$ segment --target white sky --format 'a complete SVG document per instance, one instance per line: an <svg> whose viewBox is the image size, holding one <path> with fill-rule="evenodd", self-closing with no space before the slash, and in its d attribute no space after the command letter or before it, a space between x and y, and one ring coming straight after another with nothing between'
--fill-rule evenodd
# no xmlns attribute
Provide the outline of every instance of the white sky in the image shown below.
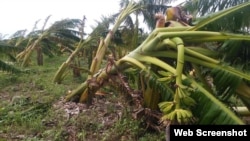
<svg viewBox="0 0 250 141"><path fill-rule="evenodd" d="M18 30L27 29L28 33L33 27L36 21L40 19L38 26L38 28L41 28L43 24L45 19L50 15L49 24L51 24L55 21L60 20L67 18L75 18L82 19L84 14L87 18L86 22L86 26L95 25L94 19L96 20L103 15L106 16L113 14L119 10L119 0L0 0L0 32L2 34L12 34Z"/></svg>
<svg viewBox="0 0 250 141"><path fill-rule="evenodd" d="M48 26L52 24L55 21L61 20L67 18L73 18L82 19L84 14L87 18L86 23L86 27L85 31L90 33L90 26L96 25L95 20L101 21L97 19L103 16L107 16L118 12L119 8L119 0L0 0L0 33L3 35L11 35L19 30L27 29L29 33L34 26L35 22L39 19L38 28L41 28L45 20L50 14L51 16L49 20Z"/></svg>

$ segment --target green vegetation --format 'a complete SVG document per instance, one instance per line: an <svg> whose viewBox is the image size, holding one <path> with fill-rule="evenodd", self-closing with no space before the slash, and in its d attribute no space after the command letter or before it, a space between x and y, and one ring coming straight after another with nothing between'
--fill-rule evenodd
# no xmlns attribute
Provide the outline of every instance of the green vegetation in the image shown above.
<svg viewBox="0 0 250 141"><path fill-rule="evenodd" d="M76 87L84 79L84 75L80 78L72 78L72 72L69 72L65 81L61 84L56 84L51 81L55 72L66 57L61 56L52 58L46 57L45 59L51 60L46 65L42 66L31 65L24 73L18 74L13 74L1 72L0 95L1 100L0 107L0 140L26 140L24 141L35 140L56 140L61 141L70 139L85 140L103 140L103 141L123 139L148 141L161 139L156 131L151 133L145 130L145 126L142 121L135 120L129 112L130 108L125 105L126 101L121 98L117 92L111 95L103 96L97 96L95 100L99 102L88 108L84 104L80 105L69 101L68 108L63 100L62 100L66 93ZM68 113L64 110L72 110L71 108L80 109L79 113L76 111L75 115L70 116L70 112ZM164 138L163 132L160 136Z"/></svg>
<svg viewBox="0 0 250 141"><path fill-rule="evenodd" d="M158 2L141 0L137 2L131 1L121 1L121 7L122 11L109 17L104 17L93 30L88 37L84 38L83 30L85 19L69 19L58 21L48 28L44 28L49 18L45 19L43 28L24 35L25 31L18 31L10 39L0 40L0 101L0 139L5 140L89 140L93 141L98 140L106 141L113 140L145 141L150 140L158 141L168 139L168 134L164 130L173 124L248 124L250 104L249 48L250 44L249 22L250 2L243 0L237 2L233 0L212 2L204 0L195 1L189 0L179 7L170 7L165 5L170 1L162 1ZM152 31L148 34L143 32L138 21L138 15L143 17ZM164 14L156 13L163 10ZM109 25L114 25L110 30ZM134 13L135 19L131 18Z"/></svg>

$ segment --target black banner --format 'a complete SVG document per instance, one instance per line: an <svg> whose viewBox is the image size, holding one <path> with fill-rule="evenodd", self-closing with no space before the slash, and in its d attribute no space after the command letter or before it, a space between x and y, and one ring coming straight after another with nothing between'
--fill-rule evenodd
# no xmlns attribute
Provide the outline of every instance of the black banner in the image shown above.
<svg viewBox="0 0 250 141"><path fill-rule="evenodd" d="M250 140L250 125L170 125L170 140L173 141L181 139L195 139L195 138L199 139L208 138L212 139L223 138L227 137L241 139L246 139Z"/></svg>

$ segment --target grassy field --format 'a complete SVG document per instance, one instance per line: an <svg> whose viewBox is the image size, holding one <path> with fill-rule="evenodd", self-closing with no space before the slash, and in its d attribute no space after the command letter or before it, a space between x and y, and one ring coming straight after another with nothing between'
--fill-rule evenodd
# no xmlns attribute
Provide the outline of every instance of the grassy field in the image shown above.
<svg viewBox="0 0 250 141"><path fill-rule="evenodd" d="M77 87L80 83L84 81L86 77L84 73L83 73L81 78L73 78L72 72L70 70L61 85L52 83L53 76L61 64L68 56L62 57L46 58L44 60L44 66L38 67L35 63L26 69L26 73L16 74L12 74L0 71L0 141L116 141L120 140L133 141L158 141L165 140L165 134L146 130L143 121L135 120L132 117L131 112L131 108L127 106L126 102L120 93L114 91L104 96L97 96L94 100L94 104L88 107L84 104L69 102L65 102L63 99L66 94Z"/></svg>

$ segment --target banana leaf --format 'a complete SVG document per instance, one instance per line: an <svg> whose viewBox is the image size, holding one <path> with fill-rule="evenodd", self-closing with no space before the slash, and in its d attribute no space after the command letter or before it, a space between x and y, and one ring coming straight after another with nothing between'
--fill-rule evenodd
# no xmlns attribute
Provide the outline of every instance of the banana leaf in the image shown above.
<svg viewBox="0 0 250 141"><path fill-rule="evenodd" d="M195 117L198 117L197 121L197 124L203 125L207 124L212 125L231 125L229 124L236 125L241 125L245 123L233 112L233 111L229 109L229 107L224 104L220 101L212 94L207 91L201 86L197 83L193 81L192 83L197 87L198 91L192 94L191 97L195 99L197 102L198 103L194 109L192 109L192 111Z"/></svg>

